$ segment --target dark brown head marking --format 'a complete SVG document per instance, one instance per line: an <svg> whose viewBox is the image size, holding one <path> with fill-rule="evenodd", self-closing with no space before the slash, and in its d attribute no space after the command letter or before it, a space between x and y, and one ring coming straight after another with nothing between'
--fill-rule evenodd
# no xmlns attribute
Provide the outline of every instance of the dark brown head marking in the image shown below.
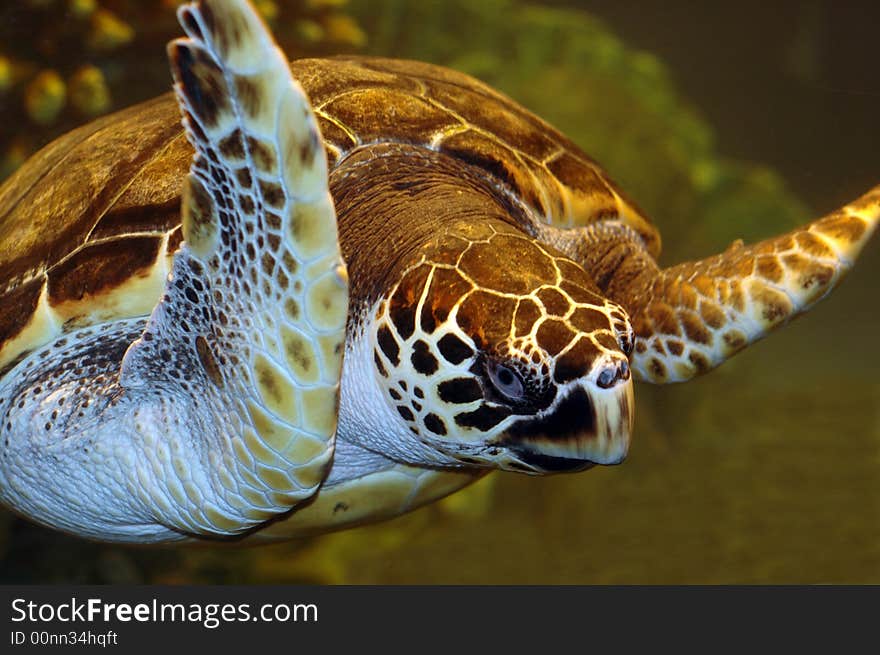
<svg viewBox="0 0 880 655"><path fill-rule="evenodd" d="M379 346L385 355L394 366L398 365L400 361L399 356L400 348L396 340L388 326L381 326L377 335Z"/></svg>
<svg viewBox="0 0 880 655"><path fill-rule="evenodd" d="M439 365L435 356L430 352L428 344L420 340L415 342L411 359L414 369L418 372L424 375L430 375L436 372Z"/></svg>
<svg viewBox="0 0 880 655"><path fill-rule="evenodd" d="M438 343L438 348L441 354L449 363L457 365L474 355L474 351L459 337L452 333L443 336Z"/></svg>
<svg viewBox="0 0 880 655"><path fill-rule="evenodd" d="M447 434L446 426L443 420L435 414L429 413L424 420L425 425L428 430L435 434L442 436Z"/></svg>
<svg viewBox="0 0 880 655"><path fill-rule="evenodd" d="M488 432L511 414L509 409L499 406L484 404L474 411L460 413L455 416L455 422L460 426L474 428L483 432Z"/></svg>
<svg viewBox="0 0 880 655"><path fill-rule="evenodd" d="M397 332L402 339L406 340L415 332L416 312L418 304L431 271L430 266L418 266L405 274L397 288L394 292L389 303L389 316Z"/></svg>
<svg viewBox="0 0 880 655"><path fill-rule="evenodd" d="M466 404L483 398L482 388L475 378L471 377L461 377L445 381L439 384L437 388L439 397L445 402L456 404Z"/></svg>

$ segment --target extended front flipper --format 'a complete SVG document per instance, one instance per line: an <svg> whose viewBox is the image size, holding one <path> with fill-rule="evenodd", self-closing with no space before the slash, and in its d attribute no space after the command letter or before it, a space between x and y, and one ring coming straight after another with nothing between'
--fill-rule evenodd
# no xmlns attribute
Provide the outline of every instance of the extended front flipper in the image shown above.
<svg viewBox="0 0 880 655"><path fill-rule="evenodd" d="M638 379L659 383L684 381L712 369L737 352L809 309L836 287L852 266L880 220L880 186L854 202L827 216L784 235L747 246L738 241L722 254L699 261L681 264L661 271L641 289L633 290L630 296L637 341L631 365Z"/></svg>
<svg viewBox="0 0 880 655"><path fill-rule="evenodd" d="M302 89L292 80L286 60L245 2L210 0L182 8L179 18L190 38L170 43L169 53L185 125L196 154L184 191L182 216L185 245L176 256L165 296L156 308L141 339L132 345L124 360L121 379L124 388L150 391L168 409L166 426L155 435L172 453L166 462L163 447L145 453L152 466L164 470L154 483L157 505L170 493L182 529L198 533L237 533L289 509L314 493L329 465L333 449L342 350L347 309L347 281L338 246L334 209L327 185L326 160L316 122Z"/></svg>

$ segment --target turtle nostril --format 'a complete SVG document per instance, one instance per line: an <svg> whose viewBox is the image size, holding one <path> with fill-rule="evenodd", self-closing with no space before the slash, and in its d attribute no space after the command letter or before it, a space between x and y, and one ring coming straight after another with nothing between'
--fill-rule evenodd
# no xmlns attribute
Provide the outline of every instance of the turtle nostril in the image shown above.
<svg viewBox="0 0 880 655"><path fill-rule="evenodd" d="M620 381L629 380L630 372L628 362L624 361L614 362L606 366L598 375L596 379L596 383L600 388L607 389L613 387Z"/></svg>
<svg viewBox="0 0 880 655"><path fill-rule="evenodd" d="M598 386L602 388L610 388L614 383L617 377L618 372L617 367L607 367L598 374L596 382Z"/></svg>

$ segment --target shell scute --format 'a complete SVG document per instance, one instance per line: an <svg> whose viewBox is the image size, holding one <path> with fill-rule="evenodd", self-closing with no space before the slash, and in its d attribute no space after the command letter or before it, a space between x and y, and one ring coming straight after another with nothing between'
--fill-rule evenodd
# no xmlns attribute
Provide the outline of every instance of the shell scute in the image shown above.
<svg viewBox="0 0 880 655"><path fill-rule="evenodd" d="M540 162L562 148L559 142L537 127L535 117L529 117L512 103L504 102L497 93L482 99L484 101L475 108L474 93L482 90L472 84L468 90L459 85L441 82L426 81L426 95L456 115L462 117L468 124L482 132L492 135L510 147Z"/></svg>
<svg viewBox="0 0 880 655"><path fill-rule="evenodd" d="M340 122L351 128L364 144L386 139L392 136L396 140L412 143L421 143L434 132L439 132L461 123L453 115L422 98L404 90L380 87L354 90L340 95L323 106L323 111L333 116ZM393 125L393 134L389 134L389 125Z"/></svg>

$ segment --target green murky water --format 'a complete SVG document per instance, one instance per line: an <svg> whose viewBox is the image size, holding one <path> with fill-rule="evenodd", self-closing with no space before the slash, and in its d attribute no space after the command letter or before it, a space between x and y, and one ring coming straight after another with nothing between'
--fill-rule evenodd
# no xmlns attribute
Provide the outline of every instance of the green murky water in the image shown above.
<svg viewBox="0 0 880 655"><path fill-rule="evenodd" d="M629 460L621 466L546 479L498 473L465 492L395 521L302 542L262 548L180 551L119 548L87 544L0 514L0 581L289 582L411 583L880 583L880 242L874 240L843 287L809 314L709 375L686 385L637 388L637 429ZM711 254L736 237L762 238L832 209L879 182L877 109L880 85L868 30L880 17L878 10L813 0L768 8L749 0L711 9L684 2L417 2L357 0L343 12L303 8L301 2L276 2L276 29L289 53L360 51L436 61L478 74L561 127L596 157L653 216L664 234L666 262ZM83 61L94 61L104 73L117 108L165 90L163 43L174 25L158 9L136 13L130 43L99 54L78 42L68 47ZM5 161L83 119L70 102L46 128L22 119L23 80L0 92L0 125L15 125L15 132L0 133ZM22 41L19 30L0 55L58 67L64 77L69 58ZM0 8L3 30L36 20L33 13ZM108 0L99 4L125 18L133 3ZM40 13L49 35L63 13ZM132 85L131 62L147 68Z"/></svg>

